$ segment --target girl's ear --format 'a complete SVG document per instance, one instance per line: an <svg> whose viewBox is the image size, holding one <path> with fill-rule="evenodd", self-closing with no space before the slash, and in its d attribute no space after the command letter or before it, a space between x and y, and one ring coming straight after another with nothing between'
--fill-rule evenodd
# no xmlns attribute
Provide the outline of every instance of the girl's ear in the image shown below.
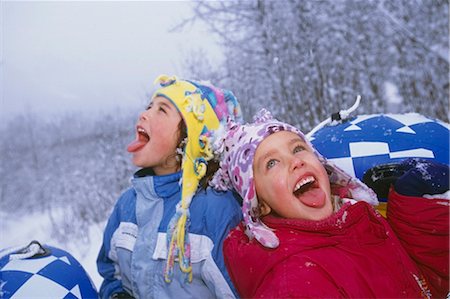
<svg viewBox="0 0 450 299"><path fill-rule="evenodd" d="M265 216L269 214L270 214L271 210L271 208L268 204L263 201L260 201L259 206L260 212L260 216Z"/></svg>

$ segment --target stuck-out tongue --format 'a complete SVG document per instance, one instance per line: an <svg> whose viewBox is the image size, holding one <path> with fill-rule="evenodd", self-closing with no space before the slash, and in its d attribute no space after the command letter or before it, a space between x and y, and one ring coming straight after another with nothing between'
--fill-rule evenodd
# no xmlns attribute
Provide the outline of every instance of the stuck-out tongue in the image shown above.
<svg viewBox="0 0 450 299"><path fill-rule="evenodd" d="M135 152L139 150L143 147L144 147L147 142L138 138L137 139L131 142L127 147L127 151L131 153Z"/></svg>
<svg viewBox="0 0 450 299"><path fill-rule="evenodd" d="M319 208L324 206L326 199L326 195L324 191L319 188L314 188L307 190L305 193L301 194L298 198L302 203L310 207Z"/></svg>

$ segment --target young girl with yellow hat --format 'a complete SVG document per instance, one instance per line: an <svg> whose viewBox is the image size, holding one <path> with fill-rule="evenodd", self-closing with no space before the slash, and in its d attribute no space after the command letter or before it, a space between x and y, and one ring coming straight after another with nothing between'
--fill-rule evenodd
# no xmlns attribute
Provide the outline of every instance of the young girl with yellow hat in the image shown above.
<svg viewBox="0 0 450 299"><path fill-rule="evenodd" d="M231 92L217 88L206 82L180 80L175 77L161 76L157 80L161 86L155 93L148 108L140 114L136 127L136 138L128 147L133 163L140 168L131 180L132 186L122 194L116 204L105 229L103 242L97 261L99 273L105 278L99 291L102 298L193 298L232 297L236 294L224 264L222 253L222 243L229 230L237 225L241 219L240 206L232 192L219 192L205 187L208 179L218 167L214 151L214 143L221 135L223 125L229 118L240 122L241 114L239 103Z"/></svg>

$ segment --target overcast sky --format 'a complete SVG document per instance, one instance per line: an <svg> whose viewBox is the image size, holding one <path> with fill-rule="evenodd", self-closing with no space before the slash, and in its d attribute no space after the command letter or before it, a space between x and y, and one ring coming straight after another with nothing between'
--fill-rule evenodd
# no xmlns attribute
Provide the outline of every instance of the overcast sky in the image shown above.
<svg viewBox="0 0 450 299"><path fill-rule="evenodd" d="M174 26L182 19L191 15L190 3L186 1L115 1L88 2L84 1L1 1L0 2L1 16L1 79L1 117L8 117L24 111L52 115L62 112L75 110L92 111L107 110L111 107L123 107L131 105L142 105L146 100L145 94L152 90L154 78L161 73L182 75L182 63L193 48L204 48L210 59L220 59L220 51L214 40L201 23L188 27L181 32L168 33L168 29Z"/></svg>

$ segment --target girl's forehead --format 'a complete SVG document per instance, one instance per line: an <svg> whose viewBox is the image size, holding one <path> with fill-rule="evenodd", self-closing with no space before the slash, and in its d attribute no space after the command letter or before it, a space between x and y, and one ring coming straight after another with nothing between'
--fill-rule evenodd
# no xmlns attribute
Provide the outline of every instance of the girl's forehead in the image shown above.
<svg viewBox="0 0 450 299"><path fill-rule="evenodd" d="M290 146L302 145L307 151L314 152L313 148L306 142L304 138L296 133L291 131L278 131L280 132L273 133L264 138L261 142L257 147L255 153L255 158L260 158L263 156L269 156L278 152L285 150L290 150Z"/></svg>
<svg viewBox="0 0 450 299"><path fill-rule="evenodd" d="M265 154L268 152L278 151L285 148L285 146L289 146L295 144L301 143L305 143L303 139L297 134L293 132L287 131L280 131L271 134L264 138L261 142L256 149L255 155Z"/></svg>
<svg viewBox="0 0 450 299"><path fill-rule="evenodd" d="M172 101L163 96L157 96L150 100L152 101L149 102L154 103L162 103L167 104L171 106L175 106L172 102Z"/></svg>
<svg viewBox="0 0 450 299"><path fill-rule="evenodd" d="M297 133L290 131L285 130L283 131L279 131L271 134L264 138L264 139L261 143L269 144L275 146L277 146L277 144L271 143L270 140L276 140L279 142L284 142L290 144L300 142L305 143L304 139L300 137Z"/></svg>
<svg viewBox="0 0 450 299"><path fill-rule="evenodd" d="M157 105L165 106L165 107L169 108L170 111L174 111L178 113L182 118L182 116L177 106L169 99L164 96L158 95L159 96L155 96L151 101L150 104Z"/></svg>

